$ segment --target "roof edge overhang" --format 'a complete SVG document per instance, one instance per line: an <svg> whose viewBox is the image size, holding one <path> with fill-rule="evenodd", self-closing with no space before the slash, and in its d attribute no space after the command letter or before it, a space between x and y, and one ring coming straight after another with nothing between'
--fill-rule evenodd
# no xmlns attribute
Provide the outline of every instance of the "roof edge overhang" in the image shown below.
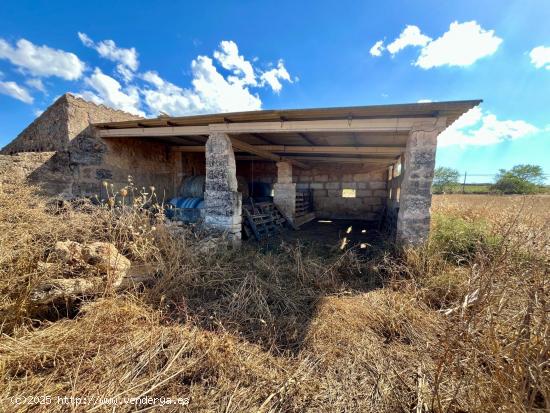
<svg viewBox="0 0 550 413"><path fill-rule="evenodd" d="M435 102L363 106L274 110L267 110L194 115L178 117L161 116L157 118L115 122L93 123L94 128L103 129L161 127L186 126L204 126L214 124L302 121L325 120L384 119L393 118L432 118L443 117L447 118L447 125L451 124L463 114L481 103L481 99L471 100Z"/></svg>

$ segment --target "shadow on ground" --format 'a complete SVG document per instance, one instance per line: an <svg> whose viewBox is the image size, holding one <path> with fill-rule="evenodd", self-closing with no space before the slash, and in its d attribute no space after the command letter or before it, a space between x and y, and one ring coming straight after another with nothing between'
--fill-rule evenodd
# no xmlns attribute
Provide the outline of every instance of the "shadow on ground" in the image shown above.
<svg viewBox="0 0 550 413"><path fill-rule="evenodd" d="M170 319L185 322L191 321L211 331L229 331L276 354L288 353L299 354L311 322L316 316L319 304L326 296L351 296L365 293L382 286L382 279L375 264L386 251L385 238L371 225L362 221L340 220L317 220L303 226L299 231L286 231L271 239L261 242L246 241L241 249L229 255L211 257L186 283L176 277L173 284L163 282L163 292Z"/></svg>

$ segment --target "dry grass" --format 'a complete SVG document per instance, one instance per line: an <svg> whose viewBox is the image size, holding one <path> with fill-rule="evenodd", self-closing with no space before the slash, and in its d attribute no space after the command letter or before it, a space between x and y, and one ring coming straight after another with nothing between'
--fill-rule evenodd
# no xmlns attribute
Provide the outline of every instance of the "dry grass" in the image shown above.
<svg viewBox="0 0 550 413"><path fill-rule="evenodd" d="M93 407L58 404L56 397L172 397L189 397L189 407L167 406L162 411L285 411L437 412L544 411L550 401L550 343L548 331L548 214L550 197L441 196L434 199L433 239L424 248L366 258L349 251L326 257L298 245L284 245L277 252L263 253L248 245L238 250L220 247L212 249L202 235L189 229L176 236L153 216L133 210L117 211L89 206L53 208L26 187L6 185L0 188L0 309L3 319L0 347L0 402L5 411L89 411ZM93 302L77 303L49 314L29 305L28 292L40 279L53 276L40 265L57 239L83 242L97 240L113 242L131 261L154 267L155 283L120 295L108 292ZM50 405L12 404L11 396L52 396ZM149 407L147 405L96 406L94 411L135 411Z"/></svg>

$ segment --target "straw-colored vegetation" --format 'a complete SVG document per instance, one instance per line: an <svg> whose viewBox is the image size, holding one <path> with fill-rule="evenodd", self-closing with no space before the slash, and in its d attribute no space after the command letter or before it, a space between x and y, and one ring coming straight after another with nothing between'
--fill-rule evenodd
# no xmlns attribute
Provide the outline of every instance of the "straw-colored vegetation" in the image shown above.
<svg viewBox="0 0 550 413"><path fill-rule="evenodd" d="M147 411L152 405L122 404L133 398L157 397L188 398L189 406L169 405L161 411L279 412L509 412L542 411L550 407L548 240L550 197L447 196L434 198L433 239L422 249L365 254L352 249L320 257L313 246L283 245L277 251L263 252L248 244L237 250L214 245L190 228L176 234L150 213L97 207L86 204L57 207L24 186L6 185L0 188L0 309L3 322L0 340L0 403L5 411L22 412L113 411ZM45 278L60 277L53 266L44 266L56 241L110 241L136 266L149 269L152 280L122 293L107 289L97 298L58 305L54 310L31 306L30 291ZM99 398L118 398L119 406L97 404Z"/></svg>

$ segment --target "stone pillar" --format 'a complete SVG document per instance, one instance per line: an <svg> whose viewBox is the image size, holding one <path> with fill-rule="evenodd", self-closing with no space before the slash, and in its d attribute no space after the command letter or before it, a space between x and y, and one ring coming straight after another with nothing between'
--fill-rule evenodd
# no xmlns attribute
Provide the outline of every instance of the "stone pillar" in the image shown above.
<svg viewBox="0 0 550 413"><path fill-rule="evenodd" d="M296 191L296 184L292 182L292 163L284 161L286 162L277 162L278 176L277 182L274 185L274 202L285 214L294 223L295 215Z"/></svg>
<svg viewBox="0 0 550 413"><path fill-rule="evenodd" d="M237 190L236 165L235 158L230 138L225 133L214 133L209 136L206 146L206 171L205 194L205 212L204 225L212 230L225 232L231 240L240 240L242 228L242 195Z"/></svg>
<svg viewBox="0 0 550 413"><path fill-rule="evenodd" d="M408 139L404 156L403 177L401 184L396 235L397 243L417 245L427 240L429 234L431 198L431 186L434 172L437 138L442 129L433 125L416 125L411 131Z"/></svg>

